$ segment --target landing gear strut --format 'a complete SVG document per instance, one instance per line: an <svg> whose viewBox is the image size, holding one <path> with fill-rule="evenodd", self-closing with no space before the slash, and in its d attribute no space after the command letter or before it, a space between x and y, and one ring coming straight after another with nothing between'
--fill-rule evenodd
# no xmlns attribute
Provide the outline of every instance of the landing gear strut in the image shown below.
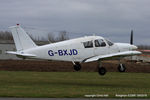
<svg viewBox="0 0 150 100"><path fill-rule="evenodd" d="M73 66L75 71L79 71L81 68L81 67L80 63L76 62L76 64L75 62Z"/></svg>
<svg viewBox="0 0 150 100"><path fill-rule="evenodd" d="M124 64L119 64L118 69L119 72L125 72L126 70L126 68Z"/></svg>
<svg viewBox="0 0 150 100"><path fill-rule="evenodd" d="M102 68L100 61L99 60L98 71L99 75L105 75L107 71L106 70L103 66Z"/></svg>

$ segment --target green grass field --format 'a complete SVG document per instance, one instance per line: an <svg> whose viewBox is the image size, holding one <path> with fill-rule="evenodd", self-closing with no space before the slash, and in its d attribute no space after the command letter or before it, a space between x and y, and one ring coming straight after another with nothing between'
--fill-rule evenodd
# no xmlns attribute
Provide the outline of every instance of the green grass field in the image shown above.
<svg viewBox="0 0 150 100"><path fill-rule="evenodd" d="M148 73L125 73L109 72L104 76L99 76L98 73L94 72L36 72L6 71L0 71L0 97L55 97L59 98L66 97L85 97L85 95L99 95L108 94L110 98L111 97L115 97L115 94L147 94L149 99L150 95L150 74Z"/></svg>

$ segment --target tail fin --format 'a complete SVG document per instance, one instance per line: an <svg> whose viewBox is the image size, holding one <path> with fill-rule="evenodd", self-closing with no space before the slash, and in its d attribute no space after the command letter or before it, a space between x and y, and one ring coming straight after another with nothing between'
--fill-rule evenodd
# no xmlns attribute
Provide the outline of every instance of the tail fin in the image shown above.
<svg viewBox="0 0 150 100"><path fill-rule="evenodd" d="M19 25L18 23L17 26L14 26L10 27L13 37L17 51L20 51L35 47L36 47L36 45L28 35Z"/></svg>

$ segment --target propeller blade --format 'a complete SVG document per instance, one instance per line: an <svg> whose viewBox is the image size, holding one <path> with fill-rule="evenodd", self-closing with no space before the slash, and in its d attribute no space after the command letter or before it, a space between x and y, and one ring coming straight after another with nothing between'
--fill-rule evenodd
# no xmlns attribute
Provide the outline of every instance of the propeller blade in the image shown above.
<svg viewBox="0 0 150 100"><path fill-rule="evenodd" d="M131 35L130 40L130 44L133 44L133 30L131 30Z"/></svg>

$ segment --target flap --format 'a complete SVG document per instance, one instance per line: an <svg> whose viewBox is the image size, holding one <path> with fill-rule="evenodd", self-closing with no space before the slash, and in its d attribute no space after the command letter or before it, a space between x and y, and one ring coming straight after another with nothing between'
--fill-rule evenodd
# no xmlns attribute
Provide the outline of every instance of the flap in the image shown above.
<svg viewBox="0 0 150 100"><path fill-rule="evenodd" d="M82 61L83 62L89 62L96 61L102 59L106 59L116 57L123 57L127 56L138 55L142 53L138 51L125 51L123 52L115 53L104 55L95 56L90 58L88 58Z"/></svg>

